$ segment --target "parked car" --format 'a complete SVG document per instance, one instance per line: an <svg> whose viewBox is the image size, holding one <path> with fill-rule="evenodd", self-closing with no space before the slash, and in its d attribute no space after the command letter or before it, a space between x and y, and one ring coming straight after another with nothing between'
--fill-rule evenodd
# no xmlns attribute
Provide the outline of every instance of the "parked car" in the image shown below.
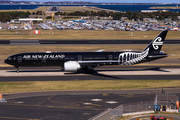
<svg viewBox="0 0 180 120"><path fill-rule="evenodd" d="M153 116L152 114L151 119L152 120L166 120L166 118L161 116Z"/></svg>

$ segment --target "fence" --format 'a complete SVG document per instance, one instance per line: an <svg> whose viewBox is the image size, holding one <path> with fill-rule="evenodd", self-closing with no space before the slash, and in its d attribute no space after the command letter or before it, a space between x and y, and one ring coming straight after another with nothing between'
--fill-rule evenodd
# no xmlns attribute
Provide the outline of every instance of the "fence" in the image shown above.
<svg viewBox="0 0 180 120"><path fill-rule="evenodd" d="M110 120L116 119L121 116L122 116L123 112L123 105L121 105L115 108L110 110Z"/></svg>
<svg viewBox="0 0 180 120"><path fill-rule="evenodd" d="M148 111L153 110L154 103L153 102L151 103L140 103L134 104L124 105L124 106L123 109L124 107L123 113L130 113L135 112Z"/></svg>
<svg viewBox="0 0 180 120"><path fill-rule="evenodd" d="M123 105L121 105L113 109L109 108L103 112L97 115L92 118L88 119L91 120L115 120L120 117L124 114L129 113L140 112L138 113L143 112L148 112L154 110L154 105L155 103L162 106L166 106L167 109L174 109L175 111L176 107L176 101L178 101L180 96L180 94L175 94L175 93L173 94L163 93L161 94L156 94L155 101L147 102L139 102L135 104Z"/></svg>
<svg viewBox="0 0 180 120"><path fill-rule="evenodd" d="M121 105L113 109L109 108L101 113L89 119L90 120L113 120L118 118L118 117L122 116L123 112L123 105Z"/></svg>
<svg viewBox="0 0 180 120"><path fill-rule="evenodd" d="M176 109L176 101L179 101L180 94L178 93L163 93L165 94L161 93L163 94L157 94L157 104L162 106L166 106L167 109Z"/></svg>
<svg viewBox="0 0 180 120"><path fill-rule="evenodd" d="M110 118L110 114L111 108L108 109L97 115L89 119L90 120L109 120Z"/></svg>

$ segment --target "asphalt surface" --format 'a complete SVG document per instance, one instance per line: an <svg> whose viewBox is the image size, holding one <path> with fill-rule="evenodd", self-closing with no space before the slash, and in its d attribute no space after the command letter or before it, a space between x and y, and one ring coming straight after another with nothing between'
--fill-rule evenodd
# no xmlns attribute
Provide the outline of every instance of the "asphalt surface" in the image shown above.
<svg viewBox="0 0 180 120"><path fill-rule="evenodd" d="M40 40L36 39L38 40L0 40L0 45L35 45L56 44L60 45L61 44L139 44L137 45L144 44L148 44L153 40L121 40L123 39L117 40L76 40L78 39L70 40ZM164 44L180 44L180 40L165 40Z"/></svg>
<svg viewBox="0 0 180 120"><path fill-rule="evenodd" d="M131 112L136 111L148 110L152 110L153 102L157 92L159 96L158 102L166 99L166 94L161 94L161 89L145 89L143 90L112 90L89 91L57 91L43 92L21 93L3 95L7 102L4 103L0 103L1 108L0 111L0 120L9 120L20 119L27 120L25 119L48 120L86 120L92 117L109 108L114 108L122 104L124 109L124 113L129 113L130 111L129 106L131 106ZM165 89L165 92L169 94L168 99L170 104L172 100L176 99L176 97L180 97L180 94L173 94L174 92L177 93L180 89ZM165 98L161 97L164 96Z"/></svg>
<svg viewBox="0 0 180 120"><path fill-rule="evenodd" d="M60 7L54 6L50 7L46 12L48 11L49 12L55 12L60 11L59 8Z"/></svg>
<svg viewBox="0 0 180 120"><path fill-rule="evenodd" d="M143 89L127 90L81 90L65 91L52 91L36 92L21 93L5 94L4 93L3 98L8 99L12 99L28 97L41 96L59 95L83 95L100 94L105 94L103 95L112 94L157 94L155 93L161 94L162 90L161 88L156 88L152 89ZM180 88L167 88L163 90L166 92L164 93L168 93L170 95L173 93L179 93L180 96ZM163 98L165 99L168 97ZM176 99L177 101L177 98L173 98Z"/></svg>
<svg viewBox="0 0 180 120"><path fill-rule="evenodd" d="M106 80L180 80L180 75L152 75L154 76L150 75L136 75L128 76L130 75L125 75L117 76L119 75L114 76L100 75L97 76L97 75L80 76L75 75L73 76L27 76L23 77L19 76L13 77L0 77L0 82L17 81L67 81L84 80L103 80L101 81Z"/></svg>
<svg viewBox="0 0 180 120"><path fill-rule="evenodd" d="M1 108L0 111L0 119L6 118L7 120L16 119L24 119L24 118L28 119L49 120L87 120L92 117L109 108L114 108L122 104L134 103L135 104L140 101L143 102L150 101L150 102L154 100L154 94L147 94L149 95L143 94L130 95L124 94L125 95L113 94L95 94L73 95L62 95L58 95L42 96L28 97L13 99L8 99L7 98L6 103L0 103ZM115 103L109 103L113 101Z"/></svg>
<svg viewBox="0 0 180 120"><path fill-rule="evenodd" d="M81 71L74 73L65 73L58 67L43 67L37 68L39 67L32 68L34 67L29 68L25 67L26 68L20 68L20 73L16 73L16 69L12 67L10 67L0 68L1 69L2 69L6 72L0 76L0 81L54 81L81 80L180 80L180 76L179 71L180 66L159 66L155 67L147 66L126 66L119 68L119 66L103 66L105 67L100 67L96 69L96 71L90 74L84 73L86 72ZM177 72L179 72L176 74L169 74L168 70L172 70L171 69ZM130 73L131 71L132 75L128 74L121 74L120 73ZM10 74L7 76L2 76L5 74ZM116 72L118 73L121 75L114 74ZM141 74L142 73L144 73L144 72L148 74ZM153 72L150 75L149 72ZM140 74L135 74L136 73L140 73ZM158 71L158 74L154 74L157 73ZM48 76L46 75L49 74ZM15 75L17 76L12 76Z"/></svg>

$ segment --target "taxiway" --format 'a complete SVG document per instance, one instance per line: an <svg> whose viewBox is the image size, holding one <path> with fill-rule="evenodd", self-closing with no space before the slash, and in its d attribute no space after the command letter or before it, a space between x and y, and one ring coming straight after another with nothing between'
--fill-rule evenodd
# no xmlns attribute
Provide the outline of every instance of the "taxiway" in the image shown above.
<svg viewBox="0 0 180 120"><path fill-rule="evenodd" d="M23 93L7 94L2 96L8 101L4 103L0 103L1 108L0 111L0 119L10 120L17 119L26 119L47 120L51 119L56 120L87 120L92 117L109 108L114 108L122 104L124 105L124 113L129 112L129 107L128 109L129 104L137 106L140 105L139 110L143 110L147 109L143 104L148 105L148 109L152 110L153 108L153 102L155 98L156 93L166 96L166 94L161 94L161 89L144 89L140 90L110 90L78 91L60 91L38 92ZM180 97L179 94L175 94L172 96L172 93L178 93L179 89L165 89L166 93L171 93L170 99L171 97ZM136 110L138 109L133 109Z"/></svg>

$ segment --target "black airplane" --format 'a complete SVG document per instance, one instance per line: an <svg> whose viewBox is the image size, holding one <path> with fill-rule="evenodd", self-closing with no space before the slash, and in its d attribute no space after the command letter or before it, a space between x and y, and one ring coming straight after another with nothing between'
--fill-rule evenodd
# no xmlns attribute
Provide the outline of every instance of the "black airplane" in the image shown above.
<svg viewBox="0 0 180 120"><path fill-rule="evenodd" d="M10 56L4 62L17 68L17 72L19 72L19 67L45 66L60 66L65 69L64 70L64 71L71 72L75 72L80 69L82 69L87 72L93 71L93 67L94 68L98 66L109 65L130 65L147 62L167 57L168 55L160 51L168 31L167 30L163 30L155 39L151 41L149 45L142 51L133 51L113 52L105 52L101 51L91 52L50 52L30 53L22 53Z"/></svg>

